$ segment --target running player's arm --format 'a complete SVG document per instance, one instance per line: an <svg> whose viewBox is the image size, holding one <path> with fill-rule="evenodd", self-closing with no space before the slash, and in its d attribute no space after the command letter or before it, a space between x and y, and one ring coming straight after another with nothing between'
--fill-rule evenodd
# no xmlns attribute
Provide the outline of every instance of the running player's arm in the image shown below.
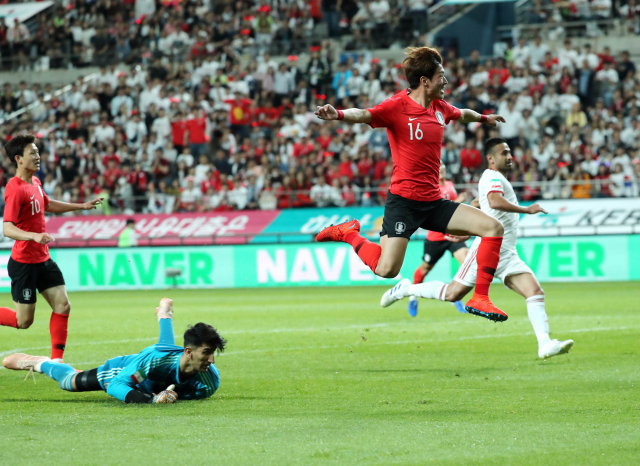
<svg viewBox="0 0 640 466"><path fill-rule="evenodd" d="M363 109L351 108L343 111L344 116L343 121L347 123L364 123L368 124L371 123L372 119L371 113L367 110ZM339 113L332 105L328 104L323 106L318 106L316 112L314 112L317 117L323 120L338 120Z"/></svg>
<svg viewBox="0 0 640 466"><path fill-rule="evenodd" d="M96 208L97 205L101 205L104 198L96 198L91 201L84 203L69 203L53 200L49 200L49 201L44 210L49 213L53 213L57 214L81 210L90 210Z"/></svg>
<svg viewBox="0 0 640 466"><path fill-rule="evenodd" d="M490 208L497 210L514 213L527 214L531 214L542 213L546 214L549 213L538 204L536 203L526 207L514 204L505 199L501 192L494 191L489 193L487 197Z"/></svg>
<svg viewBox="0 0 640 466"><path fill-rule="evenodd" d="M487 120L483 121L483 115L480 114L470 109L462 109L460 117L457 121L464 124L466 123L479 122L492 127L496 127L498 122L506 122L503 116L497 115L486 115L486 119Z"/></svg>

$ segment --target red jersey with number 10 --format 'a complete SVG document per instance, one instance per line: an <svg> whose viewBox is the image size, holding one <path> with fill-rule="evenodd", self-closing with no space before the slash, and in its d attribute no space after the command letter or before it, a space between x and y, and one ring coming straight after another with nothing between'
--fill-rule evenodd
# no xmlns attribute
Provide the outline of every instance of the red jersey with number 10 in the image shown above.
<svg viewBox="0 0 640 466"><path fill-rule="evenodd" d="M15 226L24 231L36 233L45 233L45 208L49 203L49 199L42 189L41 182L37 177L33 176L31 185L17 177L11 179L5 189L5 199L4 222L12 222ZM31 241L15 241L12 251L11 256L16 262L32 264L45 262L50 258L48 246Z"/></svg>
<svg viewBox="0 0 640 466"><path fill-rule="evenodd" d="M457 193L455 189L454 184L450 181L446 180L444 186L440 185L439 186L441 190L443 198L449 200L455 201L457 197ZM445 241L445 236L443 233L431 231L428 231L426 239L430 241Z"/></svg>
<svg viewBox="0 0 640 466"><path fill-rule="evenodd" d="M394 165L391 179L390 192L408 199L419 201L435 201L443 198L439 184L439 170L444 128L450 121L460 119L461 111L443 100L434 100L428 109L423 107L411 99L407 92L401 92L368 110L373 118L370 124L373 128L386 127Z"/></svg>

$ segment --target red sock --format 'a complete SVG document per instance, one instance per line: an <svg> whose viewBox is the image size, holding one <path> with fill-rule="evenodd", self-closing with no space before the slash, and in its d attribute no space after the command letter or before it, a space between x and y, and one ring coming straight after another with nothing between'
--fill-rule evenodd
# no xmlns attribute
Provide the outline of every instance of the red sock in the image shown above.
<svg viewBox="0 0 640 466"><path fill-rule="evenodd" d="M349 233L344 237L344 241L352 246L359 257L363 262L365 264L375 273L376 268L381 254L381 247L377 244L372 242L361 236L358 232L354 231Z"/></svg>
<svg viewBox="0 0 640 466"><path fill-rule="evenodd" d="M477 251L476 262L477 260L477 277L475 289L475 294L482 296L488 296L489 288L492 281L499 262L500 250L503 238L501 237L483 237Z"/></svg>
<svg viewBox="0 0 640 466"><path fill-rule="evenodd" d="M418 284L422 283L426 275L427 274L423 273L421 267L418 267L414 273L413 280L413 284Z"/></svg>
<svg viewBox="0 0 640 466"><path fill-rule="evenodd" d="M0 326L6 326L10 327L17 328L17 321L16 312L9 308L4 307L0 307Z"/></svg>
<svg viewBox="0 0 640 466"><path fill-rule="evenodd" d="M52 348L51 359L62 359L65 348L67 338L68 314L60 314L52 312L50 323L51 344Z"/></svg>

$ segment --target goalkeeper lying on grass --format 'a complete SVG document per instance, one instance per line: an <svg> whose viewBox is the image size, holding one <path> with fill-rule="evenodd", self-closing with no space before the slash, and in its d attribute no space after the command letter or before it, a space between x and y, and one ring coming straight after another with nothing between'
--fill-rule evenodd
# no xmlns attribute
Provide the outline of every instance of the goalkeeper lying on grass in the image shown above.
<svg viewBox="0 0 640 466"><path fill-rule="evenodd" d="M97 368L82 372L78 372L68 364L55 362L44 356L30 356L19 352L6 357L1 364L8 369L33 371L42 373L57 381L63 390L77 392L105 390L109 395L127 403L173 403L180 399L188 400L211 397L220 385L219 371L214 364L214 351L224 351L226 342L212 326L202 323L188 328L184 335L184 348L175 345L172 317L173 312L171 299L163 298L156 312L160 327L160 335L158 344L150 346L138 354L113 358Z"/></svg>

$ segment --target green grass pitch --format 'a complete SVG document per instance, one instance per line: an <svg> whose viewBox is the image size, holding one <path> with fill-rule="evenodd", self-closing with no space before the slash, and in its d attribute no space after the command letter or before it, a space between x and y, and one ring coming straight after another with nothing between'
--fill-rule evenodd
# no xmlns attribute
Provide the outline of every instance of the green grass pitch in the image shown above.
<svg viewBox="0 0 640 466"><path fill-rule="evenodd" d="M537 347L522 298L498 285L492 287L493 300L511 316L506 323L495 324L478 317L460 314L449 304L422 300L417 318L408 317L405 301L381 310L379 302L383 287L73 293L70 329L66 361L84 370L95 367L110 357L137 352L157 339L157 324L153 311L163 295L174 297L176 334L181 334L189 323L203 321L215 325L228 340L228 351L216 359L223 383L211 400L164 405L134 406L123 404L102 392L69 394L42 374L23 382L26 373L0 370L0 465L119 465L123 464L188 465L440 464L445 465L635 465L640 463L640 311L639 283L545 284L552 337L576 340L572 353L545 361L537 359ZM41 298L33 327L23 332L0 327L0 354L13 350L49 355L48 308Z"/></svg>

